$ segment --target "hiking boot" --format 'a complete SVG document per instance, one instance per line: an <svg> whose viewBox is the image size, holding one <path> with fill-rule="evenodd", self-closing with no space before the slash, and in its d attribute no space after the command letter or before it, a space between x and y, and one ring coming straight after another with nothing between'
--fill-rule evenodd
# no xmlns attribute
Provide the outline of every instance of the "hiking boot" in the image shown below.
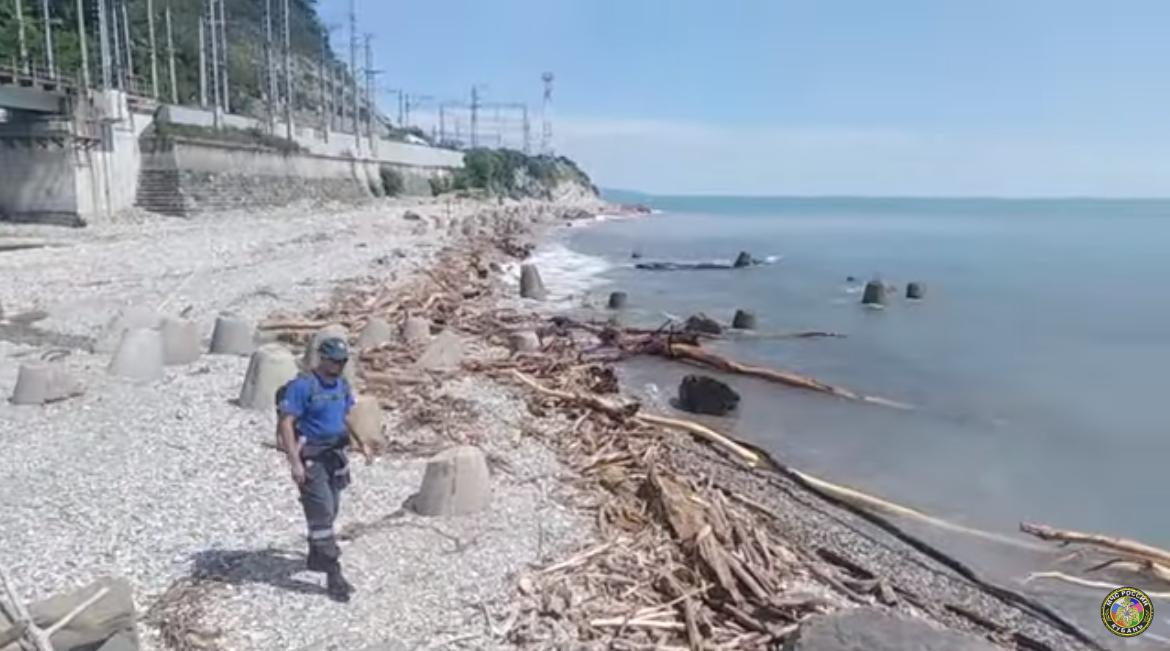
<svg viewBox="0 0 1170 651"><path fill-rule="evenodd" d="M327 591L330 597L336 601L344 603L348 602L355 590L353 586L346 580L339 568L327 574Z"/></svg>

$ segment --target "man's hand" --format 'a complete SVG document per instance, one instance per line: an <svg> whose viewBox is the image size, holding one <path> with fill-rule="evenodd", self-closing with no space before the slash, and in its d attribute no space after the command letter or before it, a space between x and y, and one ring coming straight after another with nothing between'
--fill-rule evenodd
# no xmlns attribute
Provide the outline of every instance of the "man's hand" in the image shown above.
<svg viewBox="0 0 1170 651"><path fill-rule="evenodd" d="M291 477L297 486L302 486L306 480L306 469L304 463L298 458L290 458L289 460Z"/></svg>

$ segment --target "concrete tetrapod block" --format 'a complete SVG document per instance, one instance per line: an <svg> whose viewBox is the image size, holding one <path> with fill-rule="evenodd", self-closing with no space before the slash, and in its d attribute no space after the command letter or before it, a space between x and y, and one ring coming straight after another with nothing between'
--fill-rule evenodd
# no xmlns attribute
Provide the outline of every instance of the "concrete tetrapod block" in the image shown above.
<svg viewBox="0 0 1170 651"><path fill-rule="evenodd" d="M412 345L424 343L430 340L430 324L428 320L422 317L412 316L405 319L400 330L400 337L405 342Z"/></svg>
<svg viewBox="0 0 1170 651"><path fill-rule="evenodd" d="M120 344L123 335L126 331L134 329L155 329L161 325L162 319L156 310L142 306L131 306L118 313L106 326L95 342L93 351L100 354L108 354L114 352Z"/></svg>
<svg viewBox="0 0 1170 651"><path fill-rule="evenodd" d="M10 401L17 405L42 405L81 395L84 391L81 385L61 365L50 363L23 364L19 367L17 380Z"/></svg>
<svg viewBox="0 0 1170 651"><path fill-rule="evenodd" d="M359 335L357 343L357 348L362 349L371 348L391 341L393 337L393 329L389 322L384 319L378 318L374 318L367 323Z"/></svg>
<svg viewBox="0 0 1170 651"><path fill-rule="evenodd" d="M356 397L354 406L348 415L347 422L354 436L361 442L377 449L384 447L386 440L383 430L383 415L381 406L375 396L361 395Z"/></svg>
<svg viewBox="0 0 1170 651"><path fill-rule="evenodd" d="M538 336L534 331L528 330L513 331L509 333L507 338L509 350L514 353L520 353L535 352L541 349L541 342Z"/></svg>
<svg viewBox="0 0 1170 651"><path fill-rule="evenodd" d="M269 410L275 408L275 394L278 389L300 373L294 354L285 345L278 343L270 343L261 346L252 354L238 400L238 405L246 409L261 410Z"/></svg>
<svg viewBox="0 0 1170 651"><path fill-rule="evenodd" d="M246 320L229 314L222 314L217 317L214 325L208 352L214 355L234 355L238 356L251 355L256 349L252 324Z"/></svg>
<svg viewBox="0 0 1170 651"><path fill-rule="evenodd" d="M421 516L443 516L468 515L484 511L491 505L491 480L486 457L483 451L473 446L458 446L443 451L436 455L428 462L420 488L411 501L412 509Z"/></svg>
<svg viewBox="0 0 1170 651"><path fill-rule="evenodd" d="M861 302L863 305L871 307L884 307L887 301L887 288L885 284L878 280L871 280L865 285Z"/></svg>
<svg viewBox="0 0 1170 651"><path fill-rule="evenodd" d="M537 267L533 264L529 263L521 264L520 274L519 289L520 297L535 300L544 300L547 296L547 291Z"/></svg>
<svg viewBox="0 0 1170 651"><path fill-rule="evenodd" d="M163 336L158 329L136 328L124 332L107 369L110 374L138 382L148 382L160 379L165 376Z"/></svg>
<svg viewBox="0 0 1170 651"><path fill-rule="evenodd" d="M302 362L304 370L310 370L316 367L320 357L318 351L319 344L326 339L335 337L348 341L348 330L342 324L330 324L315 332L306 348ZM352 354L350 360L343 370L344 377L353 385L356 379L357 356Z"/></svg>
<svg viewBox="0 0 1170 651"><path fill-rule="evenodd" d="M456 370L460 367L464 354L463 343L459 336L449 330L443 330L430 344L417 361L418 367L429 370L443 371Z"/></svg>
<svg viewBox="0 0 1170 651"><path fill-rule="evenodd" d="M189 320L176 318L165 318L161 326L164 354L164 365L185 365L197 361L201 356L202 352L201 333L197 323Z"/></svg>

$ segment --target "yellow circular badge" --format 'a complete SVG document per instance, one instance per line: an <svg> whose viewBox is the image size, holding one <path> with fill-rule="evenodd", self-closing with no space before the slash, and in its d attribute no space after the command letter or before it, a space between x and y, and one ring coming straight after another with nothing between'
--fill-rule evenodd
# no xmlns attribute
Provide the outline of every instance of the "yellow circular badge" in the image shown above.
<svg viewBox="0 0 1170 651"><path fill-rule="evenodd" d="M1114 634L1123 637L1134 637L1145 631L1153 623L1154 611L1150 598L1143 592L1137 589L1129 587L1123 587L1115 590L1108 595L1102 603L1101 612L1103 624Z"/></svg>

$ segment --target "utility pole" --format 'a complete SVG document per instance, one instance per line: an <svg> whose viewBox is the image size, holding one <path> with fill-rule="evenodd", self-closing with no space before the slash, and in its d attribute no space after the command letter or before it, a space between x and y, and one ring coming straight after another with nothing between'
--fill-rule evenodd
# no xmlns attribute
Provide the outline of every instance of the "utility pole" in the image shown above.
<svg viewBox="0 0 1170 651"><path fill-rule="evenodd" d="M208 14L206 19L209 29L211 74L210 83L216 116L216 128L219 124L218 114L222 106L220 91L221 91L219 66L218 31L215 25L215 5L217 0L208 0Z"/></svg>
<svg viewBox="0 0 1170 651"><path fill-rule="evenodd" d="M52 31L52 25L49 0L42 0L41 7L42 20L44 31L45 49L46 47L45 56L49 76L54 80L57 76L54 55L54 51Z"/></svg>
<svg viewBox="0 0 1170 651"><path fill-rule="evenodd" d="M294 98L292 81L291 46L289 0L282 0L283 18L284 69L286 92L285 114L286 122L286 134L289 141L294 140L293 109Z"/></svg>
<svg viewBox="0 0 1170 651"><path fill-rule="evenodd" d="M206 110L208 103L207 72L207 39L205 31L204 18L201 14L199 19L198 28L199 54L199 88L200 106Z"/></svg>
<svg viewBox="0 0 1170 651"><path fill-rule="evenodd" d="M352 100L351 105L353 113L352 118L352 124L355 141L355 145L360 149L360 125L358 87L357 51L358 47L356 1L349 0L349 24L350 66L351 83L349 85L352 92Z"/></svg>
<svg viewBox="0 0 1170 651"><path fill-rule="evenodd" d="M226 4L225 0L218 0L219 14L219 18L220 50L222 58L221 68L222 72L222 83L223 87L222 94L223 105L225 113L231 112L230 82L229 77L230 69L229 46L226 29Z"/></svg>
<svg viewBox="0 0 1170 651"><path fill-rule="evenodd" d="M128 10L125 0L123 0L121 7L123 34L126 50L126 76L127 80L126 87L127 92L138 92L133 61L130 25L128 17Z"/></svg>
<svg viewBox="0 0 1170 651"><path fill-rule="evenodd" d="M375 77L380 71L373 69L372 41L374 35L367 32L364 36L365 82L365 93L367 113L367 136L370 142L371 150L374 150L375 142L374 123L377 110L375 102Z"/></svg>
<svg viewBox="0 0 1170 651"><path fill-rule="evenodd" d="M329 139L329 134L332 127L332 121L329 68L329 42L330 30L329 26L322 26L321 47L319 69L319 78L322 126L322 133L326 143Z"/></svg>
<svg viewBox="0 0 1170 651"><path fill-rule="evenodd" d="M272 0L265 0L265 67L266 103L269 134L274 134L275 130L277 90L275 71L275 55L273 37L273 29Z"/></svg>
<svg viewBox="0 0 1170 651"><path fill-rule="evenodd" d="M88 53L87 28L86 24L84 0L76 0L76 15L80 54L81 60L81 67L83 88L87 91L91 86L91 82L89 66Z"/></svg>
<svg viewBox="0 0 1170 651"><path fill-rule="evenodd" d="M544 72L541 77L543 86L543 95L541 111L542 126L541 139L541 153L544 155L552 155L552 126L550 110L551 106L554 77L553 72Z"/></svg>
<svg viewBox="0 0 1170 651"><path fill-rule="evenodd" d="M478 147L478 127L480 104L480 85L474 83L471 88L470 125L470 143L472 149Z"/></svg>
<svg viewBox="0 0 1170 651"><path fill-rule="evenodd" d="M175 56L172 25L172 16L170 2L172 0L167 0L167 5L165 9L165 23L168 57L168 61L171 103L177 105L178 103L177 80Z"/></svg>
<svg viewBox="0 0 1170 651"><path fill-rule="evenodd" d="M529 106L525 105L522 108L522 121L523 143L523 152L526 156L531 154L531 128L528 107Z"/></svg>
<svg viewBox="0 0 1170 651"><path fill-rule="evenodd" d="M110 0L110 12L112 41L114 56L113 55L114 76L115 86L120 90L126 90L126 85L125 68L121 43L122 34L120 12L119 5L117 0Z"/></svg>
<svg viewBox="0 0 1170 651"><path fill-rule="evenodd" d="M157 51L154 4L153 0L147 0L146 4L148 21L148 35L150 51L151 81L151 91L152 95L156 100L159 96Z"/></svg>
<svg viewBox="0 0 1170 651"><path fill-rule="evenodd" d="M29 65L29 59L26 36L25 19L22 0L14 0L18 33L18 45L20 61L20 67L26 74L30 72Z"/></svg>
<svg viewBox="0 0 1170 651"><path fill-rule="evenodd" d="M112 67L110 47L109 19L108 14L106 0L98 0L98 7L99 39L99 49L101 70L102 86L102 90L109 90L112 85Z"/></svg>

